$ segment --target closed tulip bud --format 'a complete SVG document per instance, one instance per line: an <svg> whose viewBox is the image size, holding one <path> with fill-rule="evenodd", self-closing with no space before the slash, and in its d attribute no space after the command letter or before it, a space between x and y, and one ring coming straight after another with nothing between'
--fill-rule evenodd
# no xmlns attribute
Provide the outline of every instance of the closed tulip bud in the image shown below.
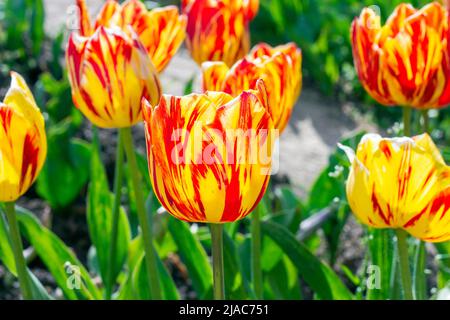
<svg viewBox="0 0 450 320"><path fill-rule="evenodd" d="M47 143L46 139L44 119L36 103L30 90L27 86L23 78L18 74L13 72L11 74L12 79L10 87L6 95L4 100L0 105L0 202L11 202L16 200L27 191L36 179L45 161L47 150Z"/></svg>
<svg viewBox="0 0 450 320"><path fill-rule="evenodd" d="M200 65L204 62L209 61L223 61L226 65L230 66L247 54L250 49L250 44L249 23L255 16L258 10L259 4L259 0L183 0L182 5L188 20L187 25L187 46L194 60Z"/></svg>
<svg viewBox="0 0 450 320"><path fill-rule="evenodd" d="M353 151L347 147L343 147L349 156L351 163L351 167L347 183L347 196L349 204L354 214L366 225L377 228L387 228L404 229L415 237L427 242L440 242L450 240L450 167L446 165L437 148L427 133L413 138L401 138L387 139L370 133L362 138L355 155Z"/></svg>
<svg viewBox="0 0 450 320"><path fill-rule="evenodd" d="M143 96L155 105L159 101L161 90L157 72L139 39L131 30L131 38L119 29L107 29L100 26L91 37L82 37L76 34L70 36L66 53L66 58L72 90L72 95L75 106L94 124L103 128L118 128L129 127L142 120L141 101Z"/></svg>
<svg viewBox="0 0 450 320"><path fill-rule="evenodd" d="M254 209L264 194L268 184L272 158L272 148L275 140L272 120L266 109L266 93L261 80L257 90L245 91L235 98L223 92L211 92L180 97L162 96L158 106L153 108L144 100L143 103L150 176L155 194L165 209L175 217L186 221L216 223L232 222L243 218Z"/></svg>
<svg viewBox="0 0 450 320"><path fill-rule="evenodd" d="M448 47L448 21L446 9L440 3L432 2L418 11L408 4L400 4L389 18L384 26L381 26L380 17L370 8L364 9L359 17L354 20L351 31L351 39L355 66L360 80L369 94L380 103L387 106L405 106L419 109L438 108L443 107L450 103L450 65Z"/></svg>
<svg viewBox="0 0 450 320"><path fill-rule="evenodd" d="M258 79L262 79L267 87L269 111L273 119L275 128L282 132L287 125L296 102L300 94L302 83L302 77L301 68L302 58L301 51L293 43L273 48L265 44L261 44L255 47L250 54L243 59L238 61L230 69L224 62L205 62L202 66L202 85L204 91L222 91L236 97L244 90L255 89Z"/></svg>
<svg viewBox="0 0 450 320"><path fill-rule="evenodd" d="M122 5L115 1L111 0L106 1L97 17L93 27L91 24L85 3L85 0L77 0L77 4L80 12L79 30L81 35L86 36L91 36L96 29L101 26L109 28L114 27L118 27L124 32L130 35L128 26L131 26L134 31L139 36L140 40L147 51L157 71L160 72L166 67L181 45L185 37L186 17L179 14L177 6L168 6L154 9L149 11L141 1L137 0L128 0Z"/></svg>

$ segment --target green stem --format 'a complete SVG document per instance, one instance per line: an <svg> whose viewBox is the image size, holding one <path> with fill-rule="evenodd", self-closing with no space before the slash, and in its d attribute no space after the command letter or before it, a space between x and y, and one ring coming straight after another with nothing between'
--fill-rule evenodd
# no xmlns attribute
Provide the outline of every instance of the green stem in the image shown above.
<svg viewBox="0 0 450 320"><path fill-rule="evenodd" d="M114 190L115 198L114 198L112 222L111 237L109 255L108 281L105 285L105 296L107 300L111 299L114 283L116 254L117 248L118 227L119 223L120 213L121 195L121 191L123 183L123 165L124 161L123 144L123 129L119 129L118 134L116 152L116 162L115 171Z"/></svg>
<svg viewBox="0 0 450 320"><path fill-rule="evenodd" d="M261 259L261 232L260 211L259 206L252 212L251 227L251 233L252 255L252 280L254 288L256 299L263 299L263 293Z"/></svg>
<svg viewBox="0 0 450 320"><path fill-rule="evenodd" d="M410 107L403 107L403 122L404 132L404 136L410 137L411 135L411 119L412 111Z"/></svg>
<svg viewBox="0 0 450 320"><path fill-rule="evenodd" d="M428 133L429 131L429 119L428 110L424 110L421 112L422 116L423 124L423 128L422 128L424 133Z"/></svg>
<svg viewBox="0 0 450 320"><path fill-rule="evenodd" d="M28 300L32 299L32 293L26 266L25 260L23 254L23 250L22 241L20 236L18 224L16 216L15 207L14 203L10 202L5 204L5 210L9 226L10 235L11 239L11 244L15 261L16 269L22 293L24 299Z"/></svg>
<svg viewBox="0 0 450 320"><path fill-rule="evenodd" d="M144 198L142 191L141 182L132 137L131 128L123 129L123 136L122 136L132 181L136 202L136 206L139 222L142 232L144 249L145 251L145 259L151 295L153 300L161 300L162 298L159 281L158 271L157 266L156 253L153 247L153 233L150 222L147 216L145 207Z"/></svg>
<svg viewBox="0 0 450 320"><path fill-rule="evenodd" d="M224 277L223 254L223 224L210 224L212 245L213 269L214 295L214 300L225 300L224 283Z"/></svg>
<svg viewBox="0 0 450 320"><path fill-rule="evenodd" d="M426 261L426 252L425 243L419 239L415 247L414 264L413 273L413 277L414 297L418 300L422 300L426 299L426 279L425 275Z"/></svg>
<svg viewBox="0 0 450 320"><path fill-rule="evenodd" d="M413 300L411 274L409 266L408 250L407 237L407 233L401 229L396 230L398 250L401 276L403 288L404 295L404 299L409 300Z"/></svg>

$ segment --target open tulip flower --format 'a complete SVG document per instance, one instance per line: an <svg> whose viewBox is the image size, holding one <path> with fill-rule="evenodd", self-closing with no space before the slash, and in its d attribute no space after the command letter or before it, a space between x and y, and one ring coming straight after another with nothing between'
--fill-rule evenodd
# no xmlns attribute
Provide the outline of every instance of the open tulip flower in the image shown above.
<svg viewBox="0 0 450 320"><path fill-rule="evenodd" d="M250 44L249 23L255 16L259 7L259 0L182 0L183 11L186 15L188 19L187 28L187 46L194 60L200 65L204 62L209 61L223 61L226 65L230 66L247 54L250 49Z"/></svg>
<svg viewBox="0 0 450 320"><path fill-rule="evenodd" d="M92 123L103 128L124 128L129 127L142 120L140 102L143 96L155 104L160 100L161 88L157 73L145 49L136 34L131 31L131 37L126 34L119 29L108 29L100 26L91 37L84 37L74 34L70 36L66 53L66 58L74 103Z"/></svg>
<svg viewBox="0 0 450 320"><path fill-rule="evenodd" d="M256 90L243 91L237 98L222 92L209 92L180 97L163 95L157 107L152 108L148 102L143 102L150 176L156 196L169 213L184 221L218 223L231 222L244 218L255 208L265 192L269 179L272 148L275 140L272 136L273 122L266 110L267 106L266 92L261 80Z"/></svg>
<svg viewBox="0 0 450 320"><path fill-rule="evenodd" d="M438 108L443 107L450 103L450 83L449 78L450 72L448 50L448 22L446 9L440 3L432 2L418 11L408 4L401 4L397 7L384 26L380 26L380 17L370 8L364 9L359 17L354 20L351 31L351 36L354 62L360 81L371 96L380 103L387 106L395 105L420 109Z"/></svg>
<svg viewBox="0 0 450 320"><path fill-rule="evenodd" d="M369 226L377 228L386 228L403 229L415 237L427 242L441 242L450 240L450 167L446 165L437 148L429 136L425 134L411 138L382 138L378 135L369 134L362 138L355 155L353 151L347 147L343 147L349 156L352 165L347 183L347 196L351 209L361 222Z"/></svg>
<svg viewBox="0 0 450 320"><path fill-rule="evenodd" d="M12 79L10 87L3 102L0 105L0 202L13 202L26 192L36 179L45 161L47 150L47 143L46 139L44 119L31 93L24 80L19 74L12 72L11 75Z"/></svg>
<svg viewBox="0 0 450 320"><path fill-rule="evenodd" d="M160 72L166 67L181 45L185 37L186 17L179 14L177 6L167 6L149 11L141 1L137 0L128 0L122 5L112 0L106 1L95 21L94 26L91 25L88 11L85 4L85 0L77 0L77 4L80 12L79 31L80 35L88 37L92 35L98 27L102 26L107 28L118 27L130 36L130 25L139 37L143 45L147 51L157 71Z"/></svg>
<svg viewBox="0 0 450 320"><path fill-rule="evenodd" d="M273 48L266 44L259 44L245 57L237 62L230 68L223 62L205 62L202 66L202 85L204 91L222 91L236 97L244 90L255 89L258 79L263 79L267 89L269 105L269 112L273 119L275 128L282 132L287 125L296 102L300 94L302 83L302 76L301 69L302 57L300 49L294 44L290 44L279 46Z"/></svg>

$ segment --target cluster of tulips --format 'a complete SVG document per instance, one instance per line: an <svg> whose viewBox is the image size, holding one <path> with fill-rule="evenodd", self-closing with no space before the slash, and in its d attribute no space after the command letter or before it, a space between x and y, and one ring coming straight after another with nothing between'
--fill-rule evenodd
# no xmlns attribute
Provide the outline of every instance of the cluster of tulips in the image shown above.
<svg viewBox="0 0 450 320"><path fill-rule="evenodd" d="M152 298L161 298L151 224L147 216L130 128L144 120L149 173L155 195L168 213L183 221L209 223L211 228L215 299L224 299L222 241L223 225L244 218L252 212L252 249L258 251L261 243L257 205L265 193L269 181L272 150L278 135L285 129L300 93L302 84L302 54L294 43L273 47L263 43L250 48L249 24L258 11L258 0L183 0L181 15L176 7L170 6L149 11L139 0L129 0L122 4L107 0L92 25L84 0L78 0L79 29L71 34L67 44L66 59L74 104L95 126L118 130L113 212L115 221L119 219L124 160L125 156L130 169L135 199L145 252L145 263ZM404 110L404 138L384 138L370 133L363 137L356 152L342 145L352 162L347 184L347 196L351 209L361 222L371 227L396 229L405 298L412 298L406 239L409 234L424 241L437 242L450 240L450 171L428 133L410 138L411 109L423 110L424 124L429 108L441 108L450 104L450 46L449 13L441 4L432 3L419 10L405 4L399 5L383 27L372 9L365 9L350 28L356 70L364 87L375 100L386 106L402 106ZM5 210L10 230L17 272L24 297L30 298L30 286L14 209L14 202L30 188L44 164L47 150L44 120L23 78L13 72L11 86L0 108L0 201L5 202ZM180 97L163 95L159 77L184 40L193 58L201 66L203 92ZM256 297L262 298L261 266L255 253L252 270ZM113 230L109 260L113 261L118 230ZM253 154L262 150L265 155L264 159ZM237 135L237 131L251 134Z"/></svg>

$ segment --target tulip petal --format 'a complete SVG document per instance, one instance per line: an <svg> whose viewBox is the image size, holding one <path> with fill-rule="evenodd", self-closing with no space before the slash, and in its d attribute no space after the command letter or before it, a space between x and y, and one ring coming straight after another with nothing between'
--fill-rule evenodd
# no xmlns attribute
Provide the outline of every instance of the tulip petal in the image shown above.
<svg viewBox="0 0 450 320"><path fill-rule="evenodd" d="M12 72L11 75L12 79L10 88L7 93L4 102L0 104L0 202L8 201L15 201L20 196L26 192L30 186L35 180L43 165L45 160L47 149L47 144L45 134L45 126L43 117L35 103L34 99L29 89L24 80L19 74Z"/></svg>
<svg viewBox="0 0 450 320"><path fill-rule="evenodd" d="M450 64L448 55L446 51L448 44L448 21L445 8L437 2L432 2L418 11L408 4L400 4L390 17L384 26L380 26L380 19L372 9L364 9L359 17L353 22L351 36L354 61L358 75L364 87L372 97L380 103L389 106L395 105L406 106L423 109L443 107L450 103L450 86L448 78Z"/></svg>
<svg viewBox="0 0 450 320"><path fill-rule="evenodd" d="M157 73L150 60L145 49L140 42L137 36L130 30L131 38L118 29L108 29L101 27L89 38L83 38L72 36L69 40L66 60L69 70L73 99L76 106L96 125L105 128L116 128L132 126L142 119L140 103L143 96L148 99L156 105L161 93L161 89Z"/></svg>
<svg viewBox="0 0 450 320"><path fill-rule="evenodd" d="M449 209L450 169L444 162L436 147L428 134L412 138L402 138L388 139L375 135L367 135L361 140L356 153L356 161L353 162L347 183L347 194L350 206L357 217L365 224L379 228L403 228L414 236L425 241L443 241L450 238L448 230L450 223ZM358 165L357 160L363 165Z"/></svg>
<svg viewBox="0 0 450 320"><path fill-rule="evenodd" d="M233 99L230 95L219 92L208 92L204 94L194 94L183 97L163 96L158 106L154 107L143 100L144 118L146 125L147 148L150 175L155 193L163 206L177 218L188 221L219 223L235 221L244 217L252 211L263 195L268 183L272 142L269 132L273 127L272 120L255 91L248 91ZM268 162L263 162L259 157L254 158L256 150L265 150L267 155ZM265 130L266 134L255 136L252 131Z"/></svg>

